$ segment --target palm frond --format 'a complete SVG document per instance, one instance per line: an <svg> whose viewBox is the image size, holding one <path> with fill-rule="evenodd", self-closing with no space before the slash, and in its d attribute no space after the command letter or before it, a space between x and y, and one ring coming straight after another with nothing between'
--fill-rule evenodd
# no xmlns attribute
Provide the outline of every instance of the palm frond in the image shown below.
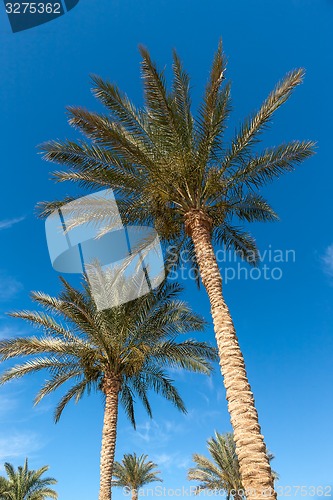
<svg viewBox="0 0 333 500"><path fill-rule="evenodd" d="M250 234L238 227L226 223L221 226L215 228L213 235L213 240L219 245L224 245L227 250L235 251L239 258L247 262L252 265L256 265L259 258L259 252L255 240Z"/></svg>
<svg viewBox="0 0 333 500"><path fill-rule="evenodd" d="M173 91L173 100L175 104L177 119L179 123L180 133L182 140L183 147L191 154L193 149L193 118L191 112L190 81L189 75L184 69L181 61L176 51L173 51L173 73L174 75L172 93Z"/></svg>
<svg viewBox="0 0 333 500"><path fill-rule="evenodd" d="M125 94L115 85L110 82L103 79L96 75L92 75L92 79L94 84L93 93L110 112L113 120L118 122L128 130L132 134L137 137L145 143L147 149L151 149L153 145L146 129L146 122L144 114L134 106Z"/></svg>
<svg viewBox="0 0 333 500"><path fill-rule="evenodd" d="M63 396L58 404L57 404L54 415L54 419L57 424L65 408L69 403L70 401L74 399L76 403L82 398L86 390L89 390L91 384L88 383L87 380L83 380L78 383L70 388L67 393Z"/></svg>
<svg viewBox="0 0 333 500"><path fill-rule="evenodd" d="M202 182L207 166L217 156L218 158L222 144L222 135L226 125L226 121L230 112L230 83L222 89L222 83L225 78L224 74L226 70L226 62L222 48L222 41L220 41L218 48L213 61L209 80L201 107L199 109L199 115L197 121L197 135L196 139L197 145L197 160L198 164L199 183Z"/></svg>
<svg viewBox="0 0 333 500"><path fill-rule="evenodd" d="M289 72L284 79L280 81L266 99L257 113L253 116L245 120L234 140L232 142L230 149L226 152L225 157L222 163L222 171L229 169L234 162L246 162L249 150L258 140L258 136L263 129L269 122L274 113L291 95L293 90L303 81L304 71L302 68Z"/></svg>
<svg viewBox="0 0 333 500"><path fill-rule="evenodd" d="M274 178L279 177L284 173L295 170L297 164L301 164L305 160L314 154L315 143L312 141L294 141L287 144L283 144L274 148L268 148L261 154L251 158L238 168L227 179L227 188L232 188L238 185L244 185L250 188L258 188L274 180Z"/></svg>

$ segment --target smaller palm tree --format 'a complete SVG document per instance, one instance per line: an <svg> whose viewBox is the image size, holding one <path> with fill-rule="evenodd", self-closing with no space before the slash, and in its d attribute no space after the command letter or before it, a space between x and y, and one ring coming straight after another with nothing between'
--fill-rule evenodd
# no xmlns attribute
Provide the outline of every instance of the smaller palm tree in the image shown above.
<svg viewBox="0 0 333 500"><path fill-rule="evenodd" d="M160 394L182 412L186 412L185 405L174 383L166 371L169 367L185 369L191 372L210 374L212 370L211 362L217 359L216 350L204 342L188 339L177 341L179 334L203 330L205 322L178 298L182 288L177 284L165 282L150 293L135 300L107 310L98 311L86 279L82 291L74 289L66 280L62 279L63 288L58 298L37 291L32 294L33 300L43 307L44 311L19 311L10 314L14 317L20 318L43 330L43 335L0 340L0 362L18 358L24 361L7 369L0 375L0 385L29 374L46 370L49 376L35 398L36 404L65 384L70 384L56 408L54 420L58 421L65 407L73 400L77 402L94 390L102 392L104 403L104 418L100 464L100 489L99 500L111 500L111 487L117 432L118 411L120 403L135 427L134 405L136 396L142 402L150 418L152 411L148 396L151 391ZM114 292L126 295L131 282L125 279Z"/></svg>
<svg viewBox="0 0 333 500"><path fill-rule="evenodd" d="M215 438L210 438L207 442L207 447L212 459L212 460L202 455L198 454L193 454L193 460L197 466L188 470L188 480L195 480L200 482L196 490L197 494L204 490L225 491L228 500L232 497L236 500L240 500L244 498L244 489L242 483L238 458L237 458L235 441L232 433L219 434L215 431ZM274 457L271 453L267 453L268 458L270 462ZM277 479L277 475L273 470L273 478Z"/></svg>
<svg viewBox="0 0 333 500"><path fill-rule="evenodd" d="M115 462L113 474L114 478L111 485L131 489L132 500L137 500L139 489L145 485L154 482L163 480L158 475L161 471L155 470L157 465L151 461L148 461L148 456L143 454L138 457L135 452L134 454L125 454L121 462Z"/></svg>
<svg viewBox="0 0 333 500"><path fill-rule="evenodd" d="M8 478L0 477L0 500L34 500L57 499L58 495L50 486L58 483L55 479L50 477L42 478L49 468L48 466L44 466L37 470L29 470L28 465L28 459L26 459L23 467L20 465L16 471L11 463L5 463L4 466Z"/></svg>

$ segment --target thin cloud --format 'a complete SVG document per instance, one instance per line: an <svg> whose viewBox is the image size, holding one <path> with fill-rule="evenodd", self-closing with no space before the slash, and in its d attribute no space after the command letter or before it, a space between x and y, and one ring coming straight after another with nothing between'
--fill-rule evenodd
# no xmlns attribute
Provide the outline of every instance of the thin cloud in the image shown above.
<svg viewBox="0 0 333 500"><path fill-rule="evenodd" d="M133 434L133 438L139 445L143 443L148 444L153 447L160 447L165 444L169 442L177 434L182 434L185 430L184 426L175 421L169 420L163 420L158 423L154 420L146 420L145 422L137 426L136 430Z"/></svg>
<svg viewBox="0 0 333 500"><path fill-rule="evenodd" d="M25 335L30 331L25 329L26 328L14 327L13 325L9 325L5 323L0 322L0 340L5 339L17 337L21 337ZM9 318L5 318L3 319L7 319Z"/></svg>
<svg viewBox="0 0 333 500"><path fill-rule="evenodd" d="M327 247L323 256L322 257L323 268L325 273L326 274L330 277L333 278L333 244L331 244L331 245Z"/></svg>
<svg viewBox="0 0 333 500"><path fill-rule="evenodd" d="M0 300L1 302L6 301L11 299L15 296L21 291L23 287L22 283L21 283L13 277L6 275L5 273L0 271Z"/></svg>
<svg viewBox="0 0 333 500"><path fill-rule="evenodd" d="M15 225L25 220L25 217L18 217L20 218L16 218L0 220L0 231L6 229L10 228Z"/></svg>
<svg viewBox="0 0 333 500"><path fill-rule="evenodd" d="M165 442L168 438L168 434L163 430L159 424L157 424L154 420L150 420L141 425L137 426L137 434L139 438L147 443L156 442Z"/></svg>
<svg viewBox="0 0 333 500"><path fill-rule="evenodd" d="M212 410L202 411L202 409L197 409L193 408L183 417L189 421L194 421L196 425L200 426L207 422L207 421L212 420L213 422L213 426L215 425L214 422L218 419L219 419L223 418L223 414L220 411L216 410Z"/></svg>
<svg viewBox="0 0 333 500"><path fill-rule="evenodd" d="M7 431L5 435L0 434L0 462L9 461L15 458L19 458L23 460L28 456L31 457L33 453L39 450L42 446L40 440L37 435L30 432L28 433L14 433L9 436Z"/></svg>
<svg viewBox="0 0 333 500"><path fill-rule="evenodd" d="M166 470L172 469L176 467L180 469L188 469L191 463L191 459L187 456L185 456L178 452L172 453L151 454L152 460L162 469L168 469Z"/></svg>
<svg viewBox="0 0 333 500"><path fill-rule="evenodd" d="M0 395L0 420L1 422L1 418L16 409L18 405L18 401L16 399L2 395Z"/></svg>

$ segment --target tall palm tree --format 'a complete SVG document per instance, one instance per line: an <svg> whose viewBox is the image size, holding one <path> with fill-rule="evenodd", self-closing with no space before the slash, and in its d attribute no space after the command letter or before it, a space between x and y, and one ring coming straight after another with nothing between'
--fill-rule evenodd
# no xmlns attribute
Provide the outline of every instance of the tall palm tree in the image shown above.
<svg viewBox="0 0 333 500"><path fill-rule="evenodd" d="M11 463L5 463L4 466L8 478L0 477L0 499L5 500L32 500L57 499L58 495L50 486L55 484L58 482L53 478L48 477L44 478L42 477L48 470L49 466L44 466L37 470L29 470L28 465L28 460L26 459L23 467L20 465L16 471Z"/></svg>
<svg viewBox="0 0 333 500"><path fill-rule="evenodd" d="M79 401L83 395L94 389L102 392L105 398L100 469L100 487L99 500L109 500L111 496L111 485L116 439L119 401L135 427L134 404L134 395L138 396L150 416L152 412L147 393L152 389L174 404L177 409L186 412L184 403L172 381L164 370L169 366L207 374L211 372L211 361L216 360L216 350L205 343L189 339L178 342L176 338L179 333L186 333L192 330L202 330L204 324L201 318L192 312L185 303L177 298L181 290L178 284L165 284L146 296L111 309L98 311L92 298L89 286L85 283L82 291L76 290L62 278L63 288L58 298L39 292L33 292L32 297L46 312L30 311L13 312L11 316L23 319L42 329L44 335L0 340L0 360L4 361L13 358L33 355L32 359L5 370L0 379L0 384L27 374L47 370L51 375L36 396L35 403L39 403L44 397L68 382L72 384L60 401L55 410L55 421L58 421L66 405L72 400Z"/></svg>
<svg viewBox="0 0 333 500"><path fill-rule="evenodd" d="M143 454L138 457L135 452L134 454L125 454L121 462L115 462L114 467L112 484L116 486L130 489L132 496L132 500L138 500L138 495L140 488L152 482L163 480L157 475L161 472L155 469L157 466L154 462L147 460L148 456Z"/></svg>
<svg viewBox="0 0 333 500"><path fill-rule="evenodd" d="M244 361L230 312L223 296L221 275L215 253L215 247L221 244L234 249L247 263L257 264L258 252L254 239L238 225L244 222L274 221L278 216L260 193L261 188L310 157L314 151L314 143L310 141L295 141L258 151L256 147L260 141L260 134L268 126L275 111L289 98L293 91L302 81L304 70L298 69L290 72L270 93L258 111L245 120L229 145L223 140L230 109L230 84L225 82L226 61L220 44L214 59L202 103L195 118L191 111L190 80L176 52L173 58L173 84L169 91L163 72L159 71L147 50L141 47L142 73L145 103L140 110L114 84L93 76L95 95L107 109L107 114L100 114L78 107L69 107L69 123L87 137L88 141L51 141L42 146L46 160L68 166L65 171L55 172L56 181L74 181L87 188L112 187L118 196L118 204L124 223L145 225L153 223L160 236L169 244L189 251L209 297L222 372L244 488L257 493L247 495L250 500L263 494L269 499L275 498L272 474ZM42 204L42 214L47 215L68 200Z"/></svg>
<svg viewBox="0 0 333 500"><path fill-rule="evenodd" d="M193 454L193 461L196 462L196 467L188 469L188 480L195 480L200 482L196 492L199 493L203 490L225 491L228 500L232 497L236 500L241 500L244 496L244 489L242 485L242 480L240 472L239 463L236 452L236 447L234 437L232 433L221 434L215 431L215 438L210 438L207 442L207 446L211 459L205 457L204 455L198 454ZM269 462L274 458L272 454L268 453ZM273 471L274 480L278 475Z"/></svg>

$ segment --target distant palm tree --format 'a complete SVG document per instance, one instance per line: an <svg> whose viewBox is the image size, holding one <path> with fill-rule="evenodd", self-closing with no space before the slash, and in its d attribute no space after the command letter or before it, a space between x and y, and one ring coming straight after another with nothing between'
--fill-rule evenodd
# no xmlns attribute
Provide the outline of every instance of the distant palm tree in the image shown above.
<svg viewBox="0 0 333 500"><path fill-rule="evenodd" d="M0 500L4 500L4 493L7 491L8 487L8 481L2 476L0 476Z"/></svg>
<svg viewBox="0 0 333 500"><path fill-rule="evenodd" d="M37 470L29 470L28 465L28 460L26 459L23 467L19 466L16 472L13 465L5 462L4 467L7 474L8 478L0 477L0 500L32 500L57 499L58 495L54 490L48 487L57 483L55 479L50 477L42 478L42 477L49 468L48 466L44 466Z"/></svg>
<svg viewBox="0 0 333 500"><path fill-rule="evenodd" d="M255 492L248 500L264 495L267 500L277 498L273 486L273 478L244 361L230 312L223 296L222 279L215 252L216 247L221 245L236 250L242 259L254 265L258 260L258 252L254 239L241 227L243 223L273 221L277 219L277 215L260 192L265 185L293 169L314 153L314 143L310 141L295 141L257 151L261 134L271 121L273 114L289 98L293 91L302 81L304 71L300 69L290 72L273 90L256 113L246 119L230 143L225 142L224 134L230 112L230 83L225 84L226 61L220 44L213 63L203 100L198 109L198 117L194 118L191 107L190 79L175 52L173 66L174 77L172 89L168 90L164 72L158 70L146 49L141 48L145 105L140 110L113 84L94 76L93 92L106 108L106 114L101 114L78 107L69 108L70 124L85 135L89 141L52 141L41 146L46 159L66 166L67 170L54 173L58 181L74 181L89 189L99 187L115 189L123 223L144 225L153 223L162 239L179 250L188 250L209 297L225 387L243 483L247 490ZM45 216L67 201L44 203Z"/></svg>
<svg viewBox="0 0 333 500"><path fill-rule="evenodd" d="M125 454L121 462L115 462L114 467L112 484L116 486L130 489L132 494L132 500L137 500L139 489L145 485L154 482L163 480L157 475L161 472L154 469L158 466L151 461L147 460L148 456L143 454L139 457L135 454Z"/></svg>
<svg viewBox="0 0 333 500"><path fill-rule="evenodd" d="M207 443L208 450L211 456L211 460L203 455L197 454L193 454L193 461L196 462L196 467L189 469L188 476L188 480L195 480L200 482L196 492L199 493L203 490L225 491L228 500L232 497L236 500L240 500L245 497L242 482L234 437L232 433L219 434L215 431L215 438L210 438ZM267 453L270 462L274 458L271 453ZM273 471L273 478L277 479L277 474Z"/></svg>
<svg viewBox="0 0 333 500"><path fill-rule="evenodd" d="M37 291L32 294L32 299L44 308L45 312L22 311L11 313L13 317L21 318L42 329L45 335L0 340L0 360L4 361L13 358L33 355L33 358L5 371L0 378L0 384L27 374L47 370L51 375L37 395L35 401L37 403L64 384L71 382L72 386L61 399L55 411L55 421L58 421L66 405L72 400L79 401L85 393L89 394L94 389L102 392L105 399L100 471L100 500L109 500L111 496L111 485L116 439L116 434L119 402L121 402L131 422L135 425L134 410L134 395L138 395L150 417L152 413L147 393L152 389L170 401L181 411L185 412L185 406L171 379L167 376L165 368L174 367L207 374L211 372L211 361L216 360L216 350L205 343L187 339L180 342L176 341L177 334L203 329L204 321L177 298L181 290L177 284L165 284L153 292L136 300L108 310L98 311L92 298L89 286L85 284L82 292L75 289L62 278L63 289L58 299ZM58 316L65 320L65 324L57 320Z"/></svg>

